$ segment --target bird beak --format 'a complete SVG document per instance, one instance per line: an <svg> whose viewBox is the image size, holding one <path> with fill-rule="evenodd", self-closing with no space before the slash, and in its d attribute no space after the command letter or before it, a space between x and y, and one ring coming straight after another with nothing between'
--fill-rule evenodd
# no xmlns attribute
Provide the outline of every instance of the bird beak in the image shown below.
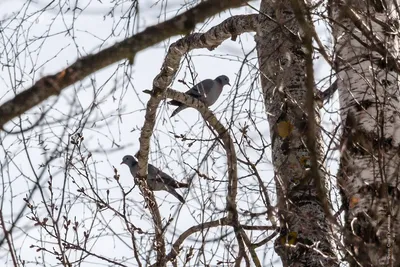
<svg viewBox="0 0 400 267"><path fill-rule="evenodd" d="M121 165L125 162L121 162L120 165Z"/></svg>
<svg viewBox="0 0 400 267"><path fill-rule="evenodd" d="M230 85L232 84L228 83L229 86L232 86Z"/></svg>

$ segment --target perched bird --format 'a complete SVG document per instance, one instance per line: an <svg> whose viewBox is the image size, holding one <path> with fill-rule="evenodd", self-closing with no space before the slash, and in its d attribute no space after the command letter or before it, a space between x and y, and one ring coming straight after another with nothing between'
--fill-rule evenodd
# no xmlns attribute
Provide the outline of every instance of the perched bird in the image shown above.
<svg viewBox="0 0 400 267"><path fill-rule="evenodd" d="M220 95L224 86L226 85L230 85L228 76L222 75L213 80L209 79L204 80L197 84L185 93L203 102L207 107L212 105L216 102ZM177 106L179 107L175 109L170 117L171 118L183 110L187 108L184 104L175 100L171 100L173 101L167 102L171 105Z"/></svg>
<svg viewBox="0 0 400 267"><path fill-rule="evenodd" d="M151 164L148 164L148 168L147 183L150 190L157 191L164 190L175 196L180 202L185 203L185 201L182 196L178 194L175 190L177 188L187 188L190 186L186 183L179 182L175 180L170 176L162 171ZM138 162L132 155L127 155L123 157L121 164L126 164L130 169L130 171L133 177L137 177L136 176L138 169Z"/></svg>

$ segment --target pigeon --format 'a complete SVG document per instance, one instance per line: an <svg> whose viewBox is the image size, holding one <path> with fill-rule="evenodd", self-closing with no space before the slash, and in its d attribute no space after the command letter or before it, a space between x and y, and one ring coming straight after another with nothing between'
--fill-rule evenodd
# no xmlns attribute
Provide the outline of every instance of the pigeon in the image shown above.
<svg viewBox="0 0 400 267"><path fill-rule="evenodd" d="M164 190L173 195L177 198L180 202L185 203L185 201L182 196L178 194L175 190L177 188L187 188L190 186L186 183L179 182L175 180L170 176L162 171L151 164L148 164L148 169L147 182L149 189L153 191L157 191ZM126 164L130 169L130 171L133 177L136 177L138 169L138 162L132 155L127 155L123 157L121 164Z"/></svg>
<svg viewBox="0 0 400 267"><path fill-rule="evenodd" d="M226 85L230 85L228 76L222 75L216 78L215 80L209 79L204 80L194 86L189 90L185 93L201 101L208 107L212 105L216 102L220 95L224 86ZM171 118L176 115L180 112L188 107L182 103L175 100L173 100L167 103L179 107L175 109L170 117Z"/></svg>

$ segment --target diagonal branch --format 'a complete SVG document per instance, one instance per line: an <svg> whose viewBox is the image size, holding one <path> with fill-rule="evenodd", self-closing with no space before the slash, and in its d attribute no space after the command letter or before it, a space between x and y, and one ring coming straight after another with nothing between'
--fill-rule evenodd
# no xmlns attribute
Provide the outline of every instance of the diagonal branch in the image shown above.
<svg viewBox="0 0 400 267"><path fill-rule="evenodd" d="M18 94L12 99L4 103L0 107L0 129L2 129L7 122L34 107L50 97L59 95L63 89L83 79L89 75L121 60L126 59L132 61L137 53L170 37L180 34L186 34L192 31L196 24L205 20L229 8L236 8L247 2L247 0L210 0L204 1L180 15L164 22L150 27L139 33L95 54L89 55L79 59L69 67L55 74L44 77L39 80L30 88Z"/></svg>

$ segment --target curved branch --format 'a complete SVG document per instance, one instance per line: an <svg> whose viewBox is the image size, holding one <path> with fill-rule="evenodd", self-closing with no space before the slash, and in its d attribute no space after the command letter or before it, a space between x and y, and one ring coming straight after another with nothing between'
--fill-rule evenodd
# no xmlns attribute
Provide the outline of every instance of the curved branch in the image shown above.
<svg viewBox="0 0 400 267"><path fill-rule="evenodd" d="M89 55L78 60L70 66L56 74L43 77L30 88L18 94L12 99L4 103L0 107L0 130L10 120L20 115L39 104L51 96L55 96L60 94L62 90L69 86L95 72L121 60L128 59L132 62L135 56L138 52L158 43L166 39L179 34L186 34L192 31L196 24L205 20L229 8L236 8L249 1L247 0L209 0L204 1L180 15L164 22L147 28L143 31L114 45L95 54Z"/></svg>
<svg viewBox="0 0 400 267"><path fill-rule="evenodd" d="M192 234L199 231L203 230L207 228L230 225L230 220L226 217L220 219L209 222L207 222L194 226L191 227L181 234L178 239L174 242L172 248L170 252L166 257L167 262L168 261L173 261L179 253L180 249L180 247L185 240L187 238ZM155 267L159 265L155 264L150 267Z"/></svg>
<svg viewBox="0 0 400 267"><path fill-rule="evenodd" d="M153 85L156 90L155 94L160 93L170 85L178 69L179 69L180 61L183 55L195 49L206 48L211 51L220 45L224 41L230 37L234 42L238 35L248 32L257 32L259 14L252 14L250 15L240 15L229 18L205 33L195 33L181 39L172 44L165 59L160 73L154 80Z"/></svg>
<svg viewBox="0 0 400 267"><path fill-rule="evenodd" d="M156 117L156 112L160 101L164 98L163 94L171 82L176 73L179 68L180 60L185 53L197 48L207 48L211 50L218 46L225 40L231 36L234 41L237 35L246 32L251 32L255 31L258 24L258 15L244 15L231 17L203 34L198 33L192 34L179 40L171 45L163 64L161 71L156 77L153 82L153 89L151 93L151 97L147 104L145 118L145 122L142 128L139 140L140 144L140 149L138 155L138 175L143 183L138 184L144 194L147 203L150 208L156 232L156 242L160 249L157 249L157 266L165 266L165 249L160 214L153 195L144 185L147 169L150 140L154 128ZM192 105L196 105L202 113L203 117L213 126L220 136L224 143L227 153L229 178L227 204L229 215L235 221L235 233L237 237L239 245L244 252L243 241L241 237L245 231L240 231L236 207L237 181L236 155L234 149L233 143L226 129L205 106L204 104L195 99L186 99L185 101L194 101ZM187 98L184 94L176 92L182 97Z"/></svg>
<svg viewBox="0 0 400 267"><path fill-rule="evenodd" d="M246 257L244 246L245 243L249 250L255 266L262 266L248 236L243 229L239 221L236 202L238 178L237 173L237 159L233 141L229 134L228 130L224 127L210 110L206 107L204 103L186 94L176 91L172 89L168 89L166 93L167 97L185 104L187 106L197 109L200 113L205 121L207 121L218 134L218 138L221 139L227 154L228 176L228 190L226 208L228 212L228 220L233 227L239 246L239 254L237 264L240 264L241 257Z"/></svg>

